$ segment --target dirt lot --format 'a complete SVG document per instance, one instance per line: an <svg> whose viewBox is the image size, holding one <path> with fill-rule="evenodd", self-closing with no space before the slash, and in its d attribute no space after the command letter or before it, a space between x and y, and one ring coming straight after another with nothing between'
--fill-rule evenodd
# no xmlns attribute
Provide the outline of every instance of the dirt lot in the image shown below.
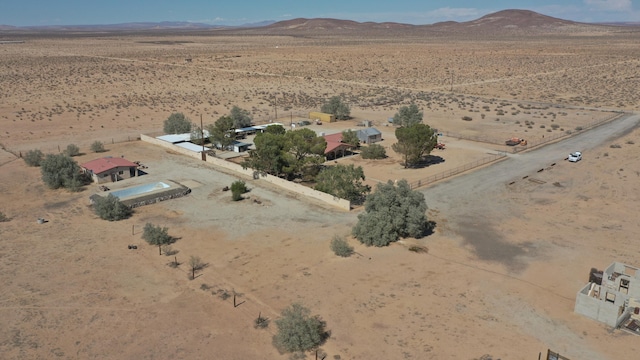
<svg viewBox="0 0 640 360"><path fill-rule="evenodd" d="M273 319L290 303L298 300L323 317L332 336L322 348L328 359L477 359L486 354L503 359L532 359L549 347L574 359L631 359L639 350L637 338L572 313L575 294L587 280L590 267L604 268L614 260L640 266L635 216L640 150L638 130L584 132L577 129L612 116L615 109L637 110L640 103L635 87L640 43L628 35L517 41L474 42L425 39L355 41L331 38L200 36L103 36L97 37L28 38L24 44L0 45L0 142L7 151L0 151L0 210L12 219L0 225L0 272L4 280L0 296L0 351L9 359L75 358L210 359L286 358L270 345L275 326L256 331L252 323L259 313ZM358 212L342 213L248 179L250 198L234 204L222 189L236 178L201 163L137 141L122 142L144 132L157 132L170 112L181 111L194 119L212 122L235 105L251 110L258 121L278 120L285 123L318 108L325 98L342 93L351 104L354 121L321 125L327 133L355 127L366 118L382 131L390 158L379 162L350 158L338 160L363 166L370 185L390 179L419 180L508 149L499 143L515 135L533 143L572 132L579 135L529 153L511 155L504 161L423 189L436 227L435 234L420 240L409 239L384 249L364 247L351 240L359 255L347 259L337 258L328 247L334 234L348 235ZM87 204L95 186L76 194L45 189L37 168L29 168L13 155L35 148L56 152L74 142L86 153L76 159L81 163L97 157L87 149L94 140L106 141L107 156L124 156L148 165L148 175L126 181L130 185L168 179L189 185L193 190L190 196L136 209L133 218L112 224L96 218ZM446 150L433 152L445 161L422 169L403 169L392 149L393 128L386 123L399 106L415 101L425 112L425 122L445 133ZM140 240L141 230L146 221L168 227L179 240L173 245L180 268L168 267L171 259ZM193 254L208 264L194 281L188 280L186 261ZM568 151L583 150L585 159L573 165L561 160ZM429 250L421 255L406 250L414 242ZM459 140L454 134L484 141ZM138 244L138 251L126 249L128 244ZM632 117L625 130L636 127ZM529 173L535 181L521 179Z"/></svg>

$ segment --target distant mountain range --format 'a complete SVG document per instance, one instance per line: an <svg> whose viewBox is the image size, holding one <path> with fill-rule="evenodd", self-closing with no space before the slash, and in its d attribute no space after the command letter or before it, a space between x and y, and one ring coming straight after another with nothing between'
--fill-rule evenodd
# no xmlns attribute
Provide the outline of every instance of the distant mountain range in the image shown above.
<svg viewBox="0 0 640 360"><path fill-rule="evenodd" d="M0 25L0 31L47 31L82 31L86 32L119 31L187 30L232 30L252 33L291 34L326 34L367 33L456 33L460 34L537 33L562 32L570 33L596 31L610 31L616 28L640 28L640 23L625 22L615 23L583 23L560 19L525 10L505 10L489 14L478 19L466 22L447 21L428 25L415 25L391 22L378 23L374 22L362 22L325 18L304 19L300 18L278 22L272 21L265 21L237 26L213 25L201 23L185 22L148 22L113 24L97 25L61 25L17 27L4 25Z"/></svg>

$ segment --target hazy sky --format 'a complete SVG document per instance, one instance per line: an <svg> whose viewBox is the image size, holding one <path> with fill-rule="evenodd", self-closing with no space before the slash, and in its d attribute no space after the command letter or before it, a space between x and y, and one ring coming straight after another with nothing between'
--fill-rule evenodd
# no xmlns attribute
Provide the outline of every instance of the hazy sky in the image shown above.
<svg viewBox="0 0 640 360"><path fill-rule="evenodd" d="M475 19L492 12L507 9L525 9L564 19L588 22L631 21L640 22L640 0L492 0L488 1L468 0L330 0L316 1L294 0L144 0L0 0L0 24L17 26L40 25L68 25L113 24L131 22L185 21L213 24L237 25L268 20L278 21L300 17L311 18L323 17L378 22L390 21L417 24L430 24L442 21L466 21Z"/></svg>

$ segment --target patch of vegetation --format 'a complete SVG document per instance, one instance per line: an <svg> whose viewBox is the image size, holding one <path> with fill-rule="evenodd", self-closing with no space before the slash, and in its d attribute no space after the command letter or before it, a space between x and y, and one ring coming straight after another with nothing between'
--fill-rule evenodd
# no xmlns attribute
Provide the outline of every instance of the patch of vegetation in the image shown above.
<svg viewBox="0 0 640 360"><path fill-rule="evenodd" d="M164 122L163 131L164 129L165 134L175 134L190 133L192 124L190 119L189 119L182 113L172 113Z"/></svg>
<svg viewBox="0 0 640 360"><path fill-rule="evenodd" d="M270 321L268 318L260 316L262 315L260 313L259 315L254 321L254 327L257 329L264 329L268 327L270 322Z"/></svg>
<svg viewBox="0 0 640 360"><path fill-rule="evenodd" d="M462 120L467 121L472 121L473 119L471 117L467 116L463 116L462 119Z"/></svg>
<svg viewBox="0 0 640 360"><path fill-rule="evenodd" d="M403 179L396 186L390 181L385 184L378 184L375 192L367 197L365 204L365 212L358 215L358 221L351 233L361 242L369 246L386 246L402 237L410 237L419 238L423 237L428 229L428 224L425 213L427 209L426 201L422 193L411 189L407 181Z"/></svg>
<svg viewBox="0 0 640 360"><path fill-rule="evenodd" d="M318 316L311 316L311 311L299 303L295 303L282 311L281 317L276 320L277 332L273 339L274 345L282 352L302 352L310 350L319 346L327 339L329 334L325 330L326 323Z"/></svg>
<svg viewBox="0 0 640 360"><path fill-rule="evenodd" d="M116 221L128 218L132 215L132 210L121 202L117 197L110 193L107 197L98 197L94 200L93 207L94 211L101 219L111 221Z"/></svg>
<svg viewBox="0 0 640 360"><path fill-rule="evenodd" d="M44 158L44 154L38 149L34 149L36 150L30 150L26 152L23 158L23 159L27 165L32 167L36 167L40 166Z"/></svg>
<svg viewBox="0 0 640 360"><path fill-rule="evenodd" d="M361 166L356 167L352 164L346 165L338 164L338 165L326 167L317 174L315 190L330 194L340 198L348 200L357 203L362 203L364 198L371 190L369 186L362 183L365 179L364 172Z"/></svg>
<svg viewBox="0 0 640 360"><path fill-rule="evenodd" d="M348 244L345 238L337 235L335 235L331 242L330 246L332 251L337 255L343 257L350 257L354 252L354 248Z"/></svg>
<svg viewBox="0 0 640 360"><path fill-rule="evenodd" d="M142 237L148 244L153 245L157 245L159 249L159 254L162 255L162 246L164 245L173 243L176 240L168 234L168 227L163 227L157 226L150 223L146 223L143 229L143 233Z"/></svg>
<svg viewBox="0 0 640 360"><path fill-rule="evenodd" d="M67 156L74 157L80 155L80 150L78 146L74 144L68 144L64 152Z"/></svg>
<svg viewBox="0 0 640 360"><path fill-rule="evenodd" d="M371 144L361 149L361 157L364 159L383 159L387 157L386 151L384 147L382 145L376 144Z"/></svg>
<svg viewBox="0 0 640 360"><path fill-rule="evenodd" d="M618 144L614 144L610 145L610 148L621 148L622 146Z"/></svg>
<svg viewBox="0 0 640 360"><path fill-rule="evenodd" d="M80 167L73 159L65 154L47 154L40 164L43 182L51 189L65 188L74 191L79 191L83 185L87 183L88 181L87 177L80 173Z"/></svg>
<svg viewBox="0 0 640 360"><path fill-rule="evenodd" d="M2 212L0 212L0 222L6 222L10 221L10 218Z"/></svg>
<svg viewBox="0 0 640 360"><path fill-rule="evenodd" d="M416 104L412 104L408 106L403 106L399 108L398 112L393 116L393 124L400 126L408 127L422 122L423 118L423 114L420 110Z"/></svg>
<svg viewBox="0 0 640 360"><path fill-rule="evenodd" d="M90 148L92 152L96 153L100 153L105 151L105 149L104 144L100 141L95 141L91 144Z"/></svg>
<svg viewBox="0 0 640 360"><path fill-rule="evenodd" d="M238 201L242 199L242 194L243 194L249 191L248 190L244 181L239 180L234 182L233 182L231 186L232 198L233 201Z"/></svg>

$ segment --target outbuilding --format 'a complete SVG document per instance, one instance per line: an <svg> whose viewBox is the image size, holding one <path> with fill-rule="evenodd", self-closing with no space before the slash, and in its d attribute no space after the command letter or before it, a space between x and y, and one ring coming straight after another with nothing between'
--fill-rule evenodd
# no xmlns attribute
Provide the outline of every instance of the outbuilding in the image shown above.
<svg viewBox="0 0 640 360"><path fill-rule="evenodd" d="M374 128L369 127L367 128L358 130L356 134L361 143L368 144L372 144L377 142L382 141L382 133L378 130Z"/></svg>

